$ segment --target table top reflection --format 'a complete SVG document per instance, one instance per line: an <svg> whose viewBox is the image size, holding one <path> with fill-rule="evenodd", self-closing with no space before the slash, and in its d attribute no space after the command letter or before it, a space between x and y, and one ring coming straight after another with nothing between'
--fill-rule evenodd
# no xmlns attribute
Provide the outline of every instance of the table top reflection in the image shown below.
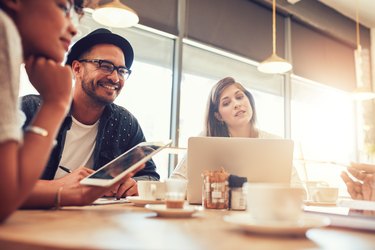
<svg viewBox="0 0 375 250"><path fill-rule="evenodd" d="M241 212L222 210L202 210L187 218L168 218L158 217L155 212L127 203L125 204L115 204L65 208L58 210L20 210L13 214L0 228L0 249L100 249L240 249L331 249L375 249L375 236L372 232L352 230L328 227L324 228L317 228L308 230L305 236L291 236L283 237L272 235L265 235L253 233L246 233L235 225L224 221L223 217L246 212Z"/></svg>

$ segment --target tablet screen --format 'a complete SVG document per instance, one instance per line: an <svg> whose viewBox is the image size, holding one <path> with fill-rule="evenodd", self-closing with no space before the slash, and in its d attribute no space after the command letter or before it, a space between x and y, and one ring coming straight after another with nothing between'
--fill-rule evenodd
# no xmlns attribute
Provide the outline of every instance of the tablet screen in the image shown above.
<svg viewBox="0 0 375 250"><path fill-rule="evenodd" d="M313 213L323 215L329 217L331 221L331 225L333 226L350 228L364 230L368 230L375 231L375 211L370 208L372 207L364 206L362 205L366 203L362 201L352 201L350 205L356 206L358 202L359 202L363 209L356 208L350 207L339 207L341 206L335 207L305 207L305 212ZM373 206L372 202L366 202ZM364 210L363 208L368 208Z"/></svg>
<svg viewBox="0 0 375 250"><path fill-rule="evenodd" d="M151 154L163 146L153 145L137 145L137 146L128 151L105 166L89 177L93 179L112 179L124 172L124 171L143 159L145 157Z"/></svg>

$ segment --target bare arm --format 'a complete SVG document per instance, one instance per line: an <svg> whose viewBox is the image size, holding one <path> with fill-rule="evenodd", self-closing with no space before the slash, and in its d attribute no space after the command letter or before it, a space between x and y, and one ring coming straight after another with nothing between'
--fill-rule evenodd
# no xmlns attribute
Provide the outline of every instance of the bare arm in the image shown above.
<svg viewBox="0 0 375 250"><path fill-rule="evenodd" d="M42 96L43 102L31 125L39 127L44 129L49 132L47 136L43 136L30 132L25 132L22 144L10 140L0 143L0 155L2 159L0 163L0 168L2 179L0 183L0 197L2 197L2 204L0 207L0 222L5 220L13 211L17 209L26 198L39 178L49 158L50 153L53 146L54 139L70 105L71 100L72 80L71 70L45 58L37 58L31 57L26 62L26 68L30 81Z"/></svg>
<svg viewBox="0 0 375 250"><path fill-rule="evenodd" d="M28 197L22 206L22 208L32 209L41 208L51 208L56 206L56 197L59 187L58 183L54 181L40 180L36 182L36 184L32 190L31 194Z"/></svg>
<svg viewBox="0 0 375 250"><path fill-rule="evenodd" d="M144 166L140 166L138 169L126 176L110 187L104 187L86 186L79 183L82 179L92 173L93 170L81 167L60 179L49 181L39 180L32 191L29 197L23 205L23 208L50 208L56 206L57 197L57 193L61 186L62 188L61 195L61 203L58 205L65 206L78 206L89 205L96 199L101 197L107 193L111 193L111 197L115 195L118 199L122 196L127 196L137 194L137 186L135 181L131 177Z"/></svg>

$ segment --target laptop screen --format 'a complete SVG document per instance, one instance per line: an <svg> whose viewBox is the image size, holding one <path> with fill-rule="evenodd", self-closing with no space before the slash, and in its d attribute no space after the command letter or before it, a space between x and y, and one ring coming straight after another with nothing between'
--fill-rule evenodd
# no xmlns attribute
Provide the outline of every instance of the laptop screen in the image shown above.
<svg viewBox="0 0 375 250"><path fill-rule="evenodd" d="M190 137L188 143L188 153L187 162L188 184L187 197L190 204L201 204L202 189L203 181L201 175L205 170L218 170L222 168L230 174L245 177L251 182L290 182L292 168L293 152L293 141L281 139L270 139L226 137Z"/></svg>

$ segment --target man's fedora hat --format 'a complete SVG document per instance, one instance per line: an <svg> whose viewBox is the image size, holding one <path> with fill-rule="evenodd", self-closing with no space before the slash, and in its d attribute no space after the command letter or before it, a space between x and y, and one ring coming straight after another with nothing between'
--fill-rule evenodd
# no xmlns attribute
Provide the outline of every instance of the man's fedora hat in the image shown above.
<svg viewBox="0 0 375 250"><path fill-rule="evenodd" d="M66 61L66 65L72 65L73 60L78 60L81 55L92 47L99 44L112 44L118 47L123 51L127 68L130 69L133 62L134 56L133 48L127 40L119 35L115 34L108 30L103 28L95 30L79 40L73 45L68 53L67 59Z"/></svg>

